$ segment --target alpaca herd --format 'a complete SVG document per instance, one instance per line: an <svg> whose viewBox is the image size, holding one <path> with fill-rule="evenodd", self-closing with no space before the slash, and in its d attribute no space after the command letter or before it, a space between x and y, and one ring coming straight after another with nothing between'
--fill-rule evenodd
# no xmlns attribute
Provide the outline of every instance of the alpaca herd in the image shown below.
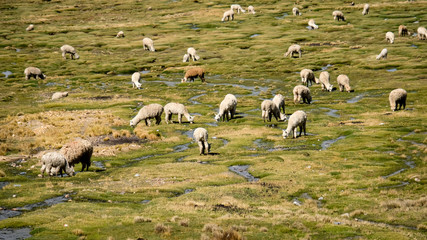
<svg viewBox="0 0 427 240"><path fill-rule="evenodd" d="M82 170L88 170L91 164L90 160L93 150L91 143L85 140L77 140L67 144L58 152L49 152L42 156L42 174L55 175L65 172L70 176L74 175L74 164L82 162ZM285 97L277 93L272 100L268 99L261 101L261 115L264 122L271 122L272 116L278 121L288 121L288 125L282 134L283 138L292 137L297 138L297 131L299 127L299 137L303 131L306 135L307 113L301 110L297 110L287 118L285 114ZM191 123L195 122L193 117L182 103L171 102L163 106L157 103L149 104L141 108L137 114L130 122L130 126L135 127L140 121L144 121L146 126L151 126L150 119L155 119L155 124L160 124L163 111L165 115L166 124L172 123L172 114L178 115L178 121L181 125L183 115ZM323 91L331 92L335 89L330 82L331 76L329 72L323 70L317 79L312 69L303 69L300 73L302 85L296 85L292 90L294 104L304 103L309 104L313 103L310 87L316 84L320 84ZM229 121L235 117L238 100L233 94L227 94L220 103L218 112L213 118L217 121ZM407 92L400 88L392 91L389 95L390 110L395 111L406 107ZM201 155L210 153L207 130L203 128L196 128L192 137L198 144ZM221 21L233 21L236 14L248 12L252 14L256 13L253 6L248 6L246 11L238 4L232 4L229 10L224 12ZM194 79L199 78L205 83L205 69L198 67L194 67L187 70L181 82L194 82ZM353 91L350 85L350 79L346 74L341 74L337 76L338 87L340 92L349 92ZM32 78L46 79L46 75L37 67L27 67L24 72L26 81ZM283 56L287 58L302 57L302 47L297 44L291 44ZM60 49L65 60L69 54L72 60L81 58L75 48L69 45L63 45ZM195 62L201 59L195 48L189 47L183 57L181 62ZM144 50L155 52L154 41L146 36L142 41L142 46ZM138 71L131 75L132 87L141 90L141 75ZM342 11L336 10L331 13L335 21L347 21ZM418 39L423 40L427 39L427 30L423 27L418 27L417 32ZM385 34L385 40L391 44L395 43L395 34L390 31ZM400 25L398 29L398 36L405 36L410 34L406 26ZM68 92L57 92L52 97L52 101L68 96ZM387 58L388 51L385 47L375 59L379 60ZM320 29L313 19L309 19L308 26L312 29ZM367 16L370 12L370 4L364 4L362 14ZM298 7L292 9L293 16L301 16L302 14ZM115 38L125 38L124 31L119 31ZM34 25L27 26L26 31L34 31Z"/></svg>

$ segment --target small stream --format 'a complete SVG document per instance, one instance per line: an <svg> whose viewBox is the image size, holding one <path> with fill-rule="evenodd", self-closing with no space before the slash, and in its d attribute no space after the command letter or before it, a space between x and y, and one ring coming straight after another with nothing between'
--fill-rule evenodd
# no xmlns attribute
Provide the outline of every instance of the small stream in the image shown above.
<svg viewBox="0 0 427 240"><path fill-rule="evenodd" d="M206 93L202 93L204 94L201 94L194 96L190 98L189 99L188 101L195 105L202 104L194 99L197 99L198 98L206 95Z"/></svg>
<svg viewBox="0 0 427 240"><path fill-rule="evenodd" d="M358 95L348 100L347 99L347 103L355 103L361 100L365 95L366 94L361 94L359 95Z"/></svg>
<svg viewBox="0 0 427 240"><path fill-rule="evenodd" d="M13 73L10 71L6 71L1 73L6 76L4 77L7 78Z"/></svg>
<svg viewBox="0 0 427 240"><path fill-rule="evenodd" d="M326 115L337 118L340 118L340 115L336 113L339 111L335 109L321 107L320 109L326 110L330 110L327 112L326 111Z"/></svg>
<svg viewBox="0 0 427 240"><path fill-rule="evenodd" d="M229 170L245 178L249 182L255 182L259 181L259 178L256 178L249 173L248 170L250 166L248 165L234 165L236 166L231 166L230 165Z"/></svg>
<svg viewBox="0 0 427 240"><path fill-rule="evenodd" d="M26 239L32 237L31 233L30 235L31 229L31 228L26 227L24 228L8 228L0 229L0 239L11 240Z"/></svg>
<svg viewBox="0 0 427 240"><path fill-rule="evenodd" d="M327 150L330 146L336 142L345 138L347 136L342 136L338 137L339 138L324 141L321 143L321 147L320 151L322 151Z"/></svg>
<svg viewBox="0 0 427 240"><path fill-rule="evenodd" d="M61 203L66 202L70 199L69 194L66 195L60 196L45 200L41 202L26 205L22 207L18 207L10 209L11 210L7 209L0 210L0 221L9 218L21 215L23 211L31 211L37 208L43 208L50 207L57 204Z"/></svg>

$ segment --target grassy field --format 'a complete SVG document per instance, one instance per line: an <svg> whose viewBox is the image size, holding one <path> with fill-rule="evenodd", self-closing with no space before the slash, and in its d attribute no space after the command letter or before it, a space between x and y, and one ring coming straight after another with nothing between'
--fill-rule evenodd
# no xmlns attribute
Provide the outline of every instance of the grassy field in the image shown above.
<svg viewBox="0 0 427 240"><path fill-rule="evenodd" d="M427 94L427 42L412 35L418 27L427 25L427 1L368 1L351 6L349 2L337 1L213 1L198 0L158 1L125 0L121 1L94 0L10 1L0 0L0 73L0 169L0 233L5 229L31 228L31 239L363 239L427 239L427 157ZM80 164L75 167L77 175L73 177L40 177L40 158L46 151L55 150L79 136L94 143L93 163L88 172L80 172ZM301 109L308 114L307 135L294 139L282 139L282 129L286 129L288 122L262 122L260 106L262 101L279 93L286 97L286 115ZM163 118L160 125L130 127L129 122L143 105L158 103L164 105L172 101L186 104L196 123L166 124ZM338 88L336 77L341 74L348 75L354 92L322 91L320 85L311 86L312 104L293 104L292 88L302 83L299 73L304 68L312 69L317 77L325 68L331 75L331 83ZM228 122L215 123L214 116L222 99L228 92L238 97L237 116ZM208 130L213 155L200 156L197 144L191 140L192 130L201 126ZM403 87L408 93L406 110L391 112L388 100L389 91ZM256 14L235 14L235 21L221 22L222 14L234 3L255 7ZM185 71L195 65L206 69L206 82L180 83ZM25 80L24 69L30 66L39 67L48 77L44 80ZM77 60L62 59L60 47L65 44L73 45L81 57ZM302 58L283 58L287 48L296 42L303 48ZM189 46L197 49L201 61L182 63L182 57ZM231 171L230 166L247 166L250 174L260 181L251 181ZM143 82L141 90L132 88L131 74L140 70ZM155 52L143 51L143 37L154 39ZM346 16L347 22L335 22L331 13L340 9ZM53 102L50 98L55 91L69 91L68 97ZM397 27L402 24L407 26L411 36L398 37ZM379 61L374 59L384 47L388 49L388 59ZM393 31L397 39L394 44L387 43L384 34ZM319 29L306 29L308 19L314 19ZM58 204L35 204L62 196ZM370 15L362 16L364 3L370 3ZM294 5L300 8L302 16L291 16ZM118 31L124 31L125 38L114 38ZM24 31L29 24L35 24L34 31ZM8 213L22 214L7 219Z"/></svg>

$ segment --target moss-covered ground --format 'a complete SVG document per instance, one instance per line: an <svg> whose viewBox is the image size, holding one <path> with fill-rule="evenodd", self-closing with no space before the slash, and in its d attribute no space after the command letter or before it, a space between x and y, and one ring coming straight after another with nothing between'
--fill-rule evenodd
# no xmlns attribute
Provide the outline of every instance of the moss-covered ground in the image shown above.
<svg viewBox="0 0 427 240"><path fill-rule="evenodd" d="M361 14L364 2L351 6L349 1L240 1L243 7L254 5L256 14L236 14L234 21L220 22L222 15L234 1L182 0L175 1L105 0L81 1L62 0L42 1L1 1L0 6L0 71L8 74L0 76L0 181L3 187L0 191L0 207L9 210L67 194L69 201L24 212L19 216L0 220L0 229L31 227L32 239L221 239L221 229L244 239L426 239L427 221L426 168L427 120L426 94L427 64L427 42L412 35L419 26L426 26L427 1L370 1L370 14L365 16ZM75 177L39 177L40 157L45 151L55 150L77 137L89 139L95 146L90 172L78 172ZM299 109L308 113L307 135L294 139L282 139L282 131L288 122L263 123L259 104L279 93L285 96L287 116ZM148 127L141 123L133 130L128 122L144 104L156 103L165 104L172 101L183 103L195 117L195 124L167 124L162 120L161 125ZM319 84L310 87L313 104L293 104L292 88L302 82L298 72L305 68L313 69L317 78L321 70L327 68L333 85L337 87L336 76L347 74L354 92L323 92ZM230 92L238 97L237 118L215 124L214 116L223 97ZM191 141L191 130L201 126L208 130L213 154L200 157L197 144ZM406 109L394 112L389 108L388 93L395 88L404 88L408 93ZM193 66L200 66L206 70L206 82L180 83L185 71ZM253 183L228 170L232 165L249 165L249 172L260 180ZM48 77L44 80L25 80L23 72L29 66L39 67ZM60 49L63 44L73 45L81 56L79 60L62 59ZM287 48L296 42L303 47L302 58L283 58ZM182 63L187 47L197 48L201 61ZM131 73L142 71L142 90L132 88ZM143 51L143 37L153 38L156 52ZM347 18L346 22L335 22L332 16L333 10L341 10ZM69 91L69 97L54 101L49 100L55 91ZM397 27L402 24L407 25L411 36L398 37ZM379 61L374 59L384 47L388 49L388 59ZM385 42L385 34L388 30L395 33L395 44ZM307 21L312 18L320 27L316 30L307 30ZM291 16L294 5L300 8L303 16ZM125 38L114 38L118 31L124 31ZM29 24L35 24L34 31L24 31Z"/></svg>

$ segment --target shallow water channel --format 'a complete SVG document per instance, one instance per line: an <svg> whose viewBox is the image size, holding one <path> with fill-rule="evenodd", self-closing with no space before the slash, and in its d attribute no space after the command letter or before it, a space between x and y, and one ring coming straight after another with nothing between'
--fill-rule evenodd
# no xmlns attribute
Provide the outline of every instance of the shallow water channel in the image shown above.
<svg viewBox="0 0 427 240"><path fill-rule="evenodd" d="M255 182L259 181L259 178L256 178L249 173L248 170L250 166L251 165L234 165L229 167L229 170L245 178L250 182Z"/></svg>

